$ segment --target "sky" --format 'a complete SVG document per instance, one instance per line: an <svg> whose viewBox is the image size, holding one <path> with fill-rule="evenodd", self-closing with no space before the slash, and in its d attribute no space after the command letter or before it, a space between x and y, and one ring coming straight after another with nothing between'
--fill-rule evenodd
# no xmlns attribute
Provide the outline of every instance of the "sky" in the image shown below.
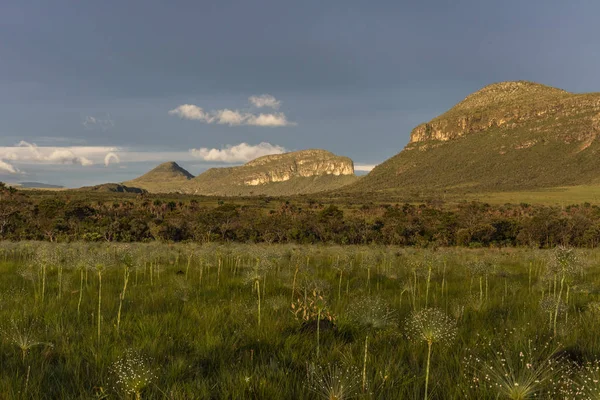
<svg viewBox="0 0 600 400"><path fill-rule="evenodd" d="M351 158L362 173L401 151L415 126L441 114L472 92L497 81L530 80L575 92L600 92L600 53L598 49L600 3L596 0L461 0L369 1L347 0L292 1L280 0L124 1L2 0L0 8L0 182L33 181L75 187L127 180L139 176L161 162L175 161L195 175L211 167L238 165L262 155L320 147Z"/></svg>

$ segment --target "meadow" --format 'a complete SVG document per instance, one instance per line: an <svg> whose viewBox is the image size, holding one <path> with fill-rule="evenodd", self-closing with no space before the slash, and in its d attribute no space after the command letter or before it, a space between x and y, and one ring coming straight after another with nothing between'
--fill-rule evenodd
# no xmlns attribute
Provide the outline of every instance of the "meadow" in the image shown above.
<svg viewBox="0 0 600 400"><path fill-rule="evenodd" d="M592 250L476 249L445 249L431 250L386 247L262 245L120 244L1 242L0 247L0 394L7 399L496 399L600 399L600 252Z"/></svg>

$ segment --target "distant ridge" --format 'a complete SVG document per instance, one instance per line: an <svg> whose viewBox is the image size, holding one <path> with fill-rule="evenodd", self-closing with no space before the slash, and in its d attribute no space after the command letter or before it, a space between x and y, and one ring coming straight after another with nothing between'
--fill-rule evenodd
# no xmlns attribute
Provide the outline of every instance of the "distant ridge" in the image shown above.
<svg viewBox="0 0 600 400"><path fill-rule="evenodd" d="M88 187L83 187L77 190L84 191L104 192L121 193L133 193L140 194L147 193L147 191L143 189L134 187L129 187L121 184L111 183L102 184Z"/></svg>
<svg viewBox="0 0 600 400"><path fill-rule="evenodd" d="M23 188L30 188L51 189L61 189L65 186L49 184L37 182L19 182L19 186Z"/></svg>
<svg viewBox="0 0 600 400"><path fill-rule="evenodd" d="M194 178L191 174L174 162L163 163L140 177L122 184L129 186L142 188L151 192L176 192L203 195L234 196L247 196L260 195L281 196L313 193L338 189L357 180L352 160L347 157L338 156L328 151L319 149L312 149L260 157L240 166L234 167L212 168Z"/></svg>
<svg viewBox="0 0 600 400"><path fill-rule="evenodd" d="M444 114L418 126L412 131L409 143L400 153L379 165L358 182L344 189L351 192L389 191L428 193L437 191L470 192L534 189L600 183L600 93L575 94L533 82L518 81L492 84L468 96Z"/></svg>

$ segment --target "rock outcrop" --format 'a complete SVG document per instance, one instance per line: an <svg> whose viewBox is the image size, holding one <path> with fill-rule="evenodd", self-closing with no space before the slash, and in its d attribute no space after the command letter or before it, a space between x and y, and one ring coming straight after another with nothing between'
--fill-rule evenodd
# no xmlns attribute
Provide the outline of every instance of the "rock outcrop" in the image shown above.
<svg viewBox="0 0 600 400"><path fill-rule="evenodd" d="M578 118L590 113L600 113L600 98L596 95L576 95L562 90L531 82L519 81L492 84L470 95L446 113L429 122L417 126L411 133L410 143L424 142L433 140L442 141L452 140L471 133L482 132L491 128L501 128L508 130L527 123L535 129L540 129L539 124L548 123L547 132L552 131L553 120L560 118ZM579 136L571 139L580 140L585 136L587 132L580 132Z"/></svg>
<svg viewBox="0 0 600 400"><path fill-rule="evenodd" d="M352 160L346 157L341 157L324 150L306 150L296 152L274 155L270 155L261 157L249 162L240 168L244 169L248 176L244 179L243 184L253 186L276 182L282 182L287 181L295 177L310 177L326 175L341 176L354 174L354 169Z"/></svg>
<svg viewBox="0 0 600 400"><path fill-rule="evenodd" d="M283 195L312 193L320 191L336 189L353 181L355 177L353 163L350 158L338 156L328 151L315 149L265 156L258 158L238 167L222 168L213 168L200 175L191 181L189 187L193 193L211 195Z"/></svg>

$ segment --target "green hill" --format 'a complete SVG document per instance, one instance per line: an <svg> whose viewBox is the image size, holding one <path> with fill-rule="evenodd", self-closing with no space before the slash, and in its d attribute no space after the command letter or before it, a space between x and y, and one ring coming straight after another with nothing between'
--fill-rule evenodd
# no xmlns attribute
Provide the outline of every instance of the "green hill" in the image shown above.
<svg viewBox="0 0 600 400"><path fill-rule="evenodd" d="M452 192L456 193L529 190L542 188L600 184L600 93L576 94L534 83L520 81L492 84L471 95L444 114L416 127L412 132L410 141L401 152L378 166L365 177L344 190L352 192L360 191L403 192Z"/></svg>
<svg viewBox="0 0 600 400"><path fill-rule="evenodd" d="M144 189L150 192L159 193L178 192L182 191L182 189L194 176L174 162L166 162L161 164L145 174L135 179L129 181L123 182L123 185L136 188Z"/></svg>

